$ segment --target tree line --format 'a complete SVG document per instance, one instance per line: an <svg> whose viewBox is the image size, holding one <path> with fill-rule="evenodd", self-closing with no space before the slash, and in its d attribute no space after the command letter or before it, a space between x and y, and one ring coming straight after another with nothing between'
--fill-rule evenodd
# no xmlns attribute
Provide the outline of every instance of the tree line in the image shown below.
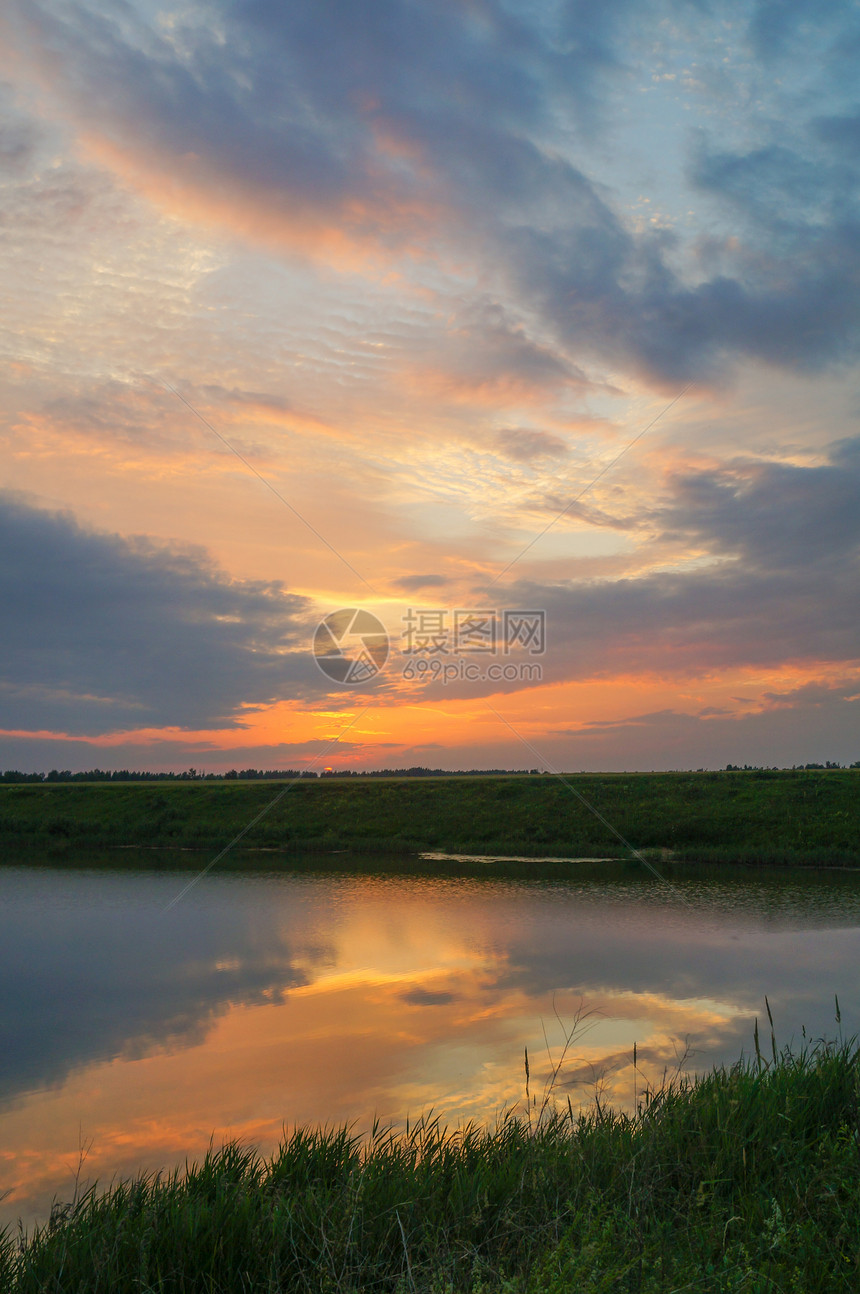
<svg viewBox="0 0 860 1294"><path fill-rule="evenodd" d="M326 769L322 771L287 769L233 769L223 772L208 772L192 767L184 771L108 770L96 769L74 772L70 770L25 773L19 770L0 771L0 783L14 784L95 782L214 781L296 780L314 778L377 778L539 775L542 769L487 769L453 770L415 766L405 769L389 768L374 770ZM810 762L781 769L775 766L727 764L721 772L764 772L860 769L860 760L847 764L828 760L823 763Z"/></svg>
<svg viewBox="0 0 860 1294"><path fill-rule="evenodd" d="M346 769L342 770L327 769L323 771L286 769L233 769L223 772L206 772L192 767L182 772L129 770L105 770L97 769L75 772L69 770L25 773L19 770L0 771L0 782L11 783L124 782L177 781L272 780L360 777L369 778L392 777L523 775L538 774L540 770L493 769L447 770L417 766L405 769L355 770Z"/></svg>

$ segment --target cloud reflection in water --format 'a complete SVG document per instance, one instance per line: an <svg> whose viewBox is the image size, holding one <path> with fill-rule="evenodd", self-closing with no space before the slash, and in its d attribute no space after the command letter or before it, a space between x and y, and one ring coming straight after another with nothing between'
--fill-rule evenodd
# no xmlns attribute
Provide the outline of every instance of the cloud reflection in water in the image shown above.
<svg viewBox="0 0 860 1294"><path fill-rule="evenodd" d="M634 870L607 871L606 881L540 883L391 877L298 876L272 873L209 876L171 913L161 911L177 889L178 874L9 868L0 873L0 974L6 987L0 1013L5 1040L0 1071L3 1210L7 1218L44 1210L53 1193L69 1195L82 1142L90 1147L84 1171L91 1178L169 1166L204 1152L211 1136L238 1135L270 1149L285 1124L354 1122L363 1129L375 1114L396 1124L430 1109L448 1119L491 1120L522 1096L521 1049L528 1044L538 1094L549 1066L544 1031L555 1053L579 1006L589 1013L566 1061L558 1095L586 1101L598 1080L612 1101L632 1098L634 1040L642 1077L672 1069L689 1044L691 1066L731 1061L752 1044L752 1016L762 1016L768 994L780 1041L834 1031L833 994L839 992L846 1033L857 1028L856 1004L850 996L860 952L860 877L749 873L683 881L683 898L669 899Z"/></svg>

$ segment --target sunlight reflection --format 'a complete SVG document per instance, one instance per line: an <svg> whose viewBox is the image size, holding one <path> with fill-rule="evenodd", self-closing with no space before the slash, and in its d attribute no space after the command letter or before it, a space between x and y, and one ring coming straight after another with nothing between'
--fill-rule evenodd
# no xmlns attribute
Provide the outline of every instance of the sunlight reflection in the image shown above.
<svg viewBox="0 0 860 1294"><path fill-rule="evenodd" d="M238 1137L270 1152L286 1125L350 1123L365 1131L375 1118L397 1126L431 1111L445 1122L492 1122L524 1100L523 1048L530 1050L532 1097L578 1108L600 1097L628 1108L645 1086L673 1073L732 1061L751 1046L753 1020L768 992L786 1041L801 1025L827 1032L833 991L846 993L859 950L860 884L783 886L775 910L773 886L747 878L719 884L685 881L686 903L662 904L645 879L607 870L607 881L536 883L270 874L210 876L166 919L158 906L177 883L171 874L5 870L0 877L4 892L0 968L21 986L1 1078L3 1220L44 1214L54 1193L69 1198L78 1170L85 1181L182 1165L225 1137ZM14 971L22 965L45 968L25 982Z"/></svg>

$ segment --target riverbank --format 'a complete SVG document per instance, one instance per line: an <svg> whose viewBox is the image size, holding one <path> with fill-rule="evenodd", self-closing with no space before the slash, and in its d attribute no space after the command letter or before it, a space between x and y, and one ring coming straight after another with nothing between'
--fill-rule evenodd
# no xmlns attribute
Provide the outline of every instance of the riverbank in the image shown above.
<svg viewBox="0 0 860 1294"><path fill-rule="evenodd" d="M285 853L439 853L565 858L630 856L605 823L609 823L636 849L662 859L785 865L860 866L860 770L707 773L468 777L366 779L303 779L294 784L221 782L0 785L0 847L7 856L37 851L57 862L84 849L147 847L217 851L250 826L240 842L246 847ZM271 809L265 810L282 790L286 792ZM606 820L591 812L579 795Z"/></svg>
<svg viewBox="0 0 860 1294"><path fill-rule="evenodd" d="M270 1161L235 1143L212 1153L184 1174L119 1183L55 1210L53 1221L22 1242L8 1235L0 1248L0 1286L10 1294L62 1289L70 1294L203 1293L275 1290L455 1294L545 1294L680 1290L772 1292L856 1290L860 1285L860 1053L855 1043L820 1044L799 1054L776 1053L643 1094L635 1117L596 1107L584 1114L537 1104L490 1131L472 1128L450 1133L428 1121L399 1136L380 1130L366 1143L346 1131L295 1131Z"/></svg>

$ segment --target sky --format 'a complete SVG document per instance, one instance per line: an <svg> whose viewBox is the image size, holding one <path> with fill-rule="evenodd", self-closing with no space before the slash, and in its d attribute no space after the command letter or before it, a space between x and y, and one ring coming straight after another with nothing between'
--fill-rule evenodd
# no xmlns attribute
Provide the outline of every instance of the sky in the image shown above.
<svg viewBox="0 0 860 1294"><path fill-rule="evenodd" d="M450 768L662 769L860 759L858 661L860 178L860 5L843 0L604 0L250 0L162 5L155 0L8 0L0 20L0 436L0 769ZM333 678L331 650L357 663L370 666ZM334 647L321 657L317 627L330 615Z"/></svg>

